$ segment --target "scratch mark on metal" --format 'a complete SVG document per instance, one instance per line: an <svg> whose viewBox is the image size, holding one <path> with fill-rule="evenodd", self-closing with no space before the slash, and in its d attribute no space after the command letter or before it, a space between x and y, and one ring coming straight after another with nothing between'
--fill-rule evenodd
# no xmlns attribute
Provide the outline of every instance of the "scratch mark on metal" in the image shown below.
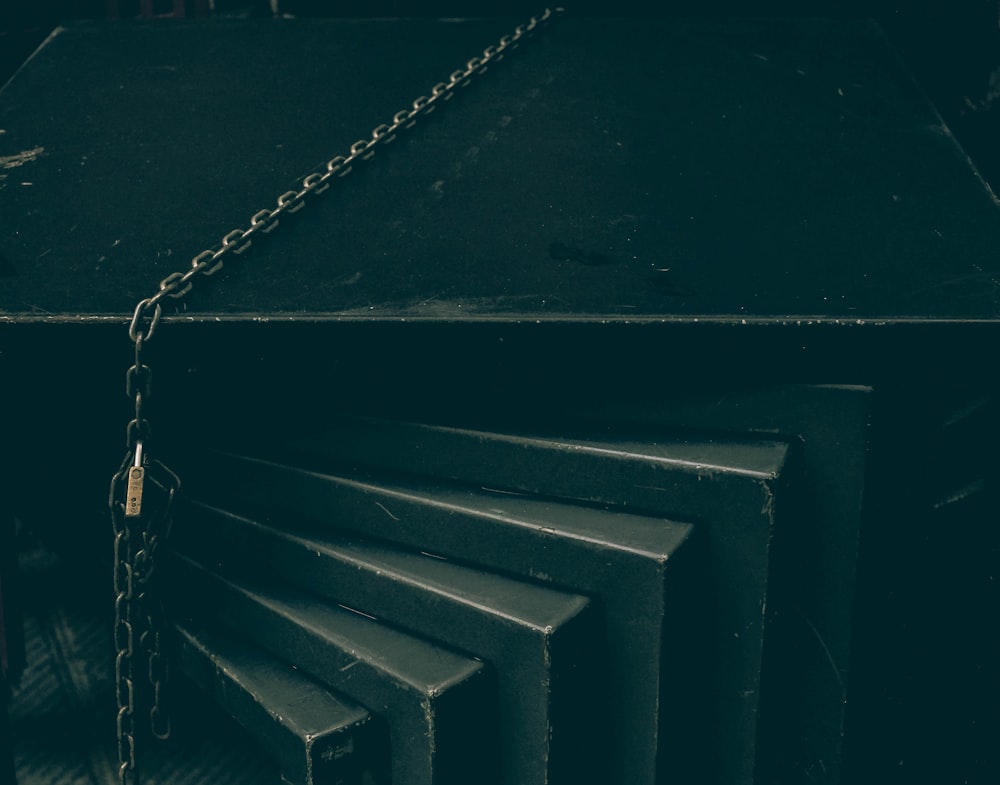
<svg viewBox="0 0 1000 785"><path fill-rule="evenodd" d="M985 489L986 483L984 479L977 479L949 495L934 503L933 508L940 509L954 503L962 501L980 492Z"/></svg>
<svg viewBox="0 0 1000 785"><path fill-rule="evenodd" d="M989 397L981 397L968 404L957 409L944 420L944 427L951 427L976 414L985 408L993 400Z"/></svg>
<svg viewBox="0 0 1000 785"><path fill-rule="evenodd" d="M9 170L34 161L44 153L44 148L39 146L10 156L0 156L0 169Z"/></svg>
<svg viewBox="0 0 1000 785"><path fill-rule="evenodd" d="M385 512L391 519L395 521L399 521L400 519L391 513L386 506L376 500L375 505L377 506Z"/></svg>
<svg viewBox="0 0 1000 785"><path fill-rule="evenodd" d="M837 679L837 682L843 692L844 684L842 676L833 656L821 634L808 617L802 614L802 618L813 633L822 648L831 667Z"/></svg>
<svg viewBox="0 0 1000 785"><path fill-rule="evenodd" d="M338 604L340 608L345 610L365 617L373 620L377 621L376 617L370 614L364 612L352 607L342 604Z"/></svg>
<svg viewBox="0 0 1000 785"><path fill-rule="evenodd" d="M485 486L481 486L481 490L494 493L516 496L526 496L531 495L523 492L514 491L496 488Z"/></svg>

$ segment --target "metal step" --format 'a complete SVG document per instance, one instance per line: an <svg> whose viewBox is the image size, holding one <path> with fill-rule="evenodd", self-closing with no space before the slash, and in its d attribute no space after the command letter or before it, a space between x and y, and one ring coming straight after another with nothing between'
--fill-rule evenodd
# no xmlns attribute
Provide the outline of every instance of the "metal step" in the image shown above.
<svg viewBox="0 0 1000 785"><path fill-rule="evenodd" d="M190 679L213 697L279 763L282 779L290 785L360 785L364 782L388 782L381 772L388 747L371 714L362 707L335 696L305 674L216 627L211 629L178 624L174 637L176 662Z"/></svg>
<svg viewBox="0 0 1000 785"><path fill-rule="evenodd" d="M599 598L604 608L608 679L619 698L609 708L609 739L602 751L611 764L615 782L654 782L658 776L696 776L703 782L750 782L754 770L770 548L776 533L776 497L791 448L781 440L678 439L649 444L632 441L572 440L353 418L322 435L283 451L269 449L275 461L209 452L187 472L200 492L270 508L272 525L302 518L319 527L382 538L427 552L564 586ZM693 529L671 517L696 520L695 547L680 548ZM711 754L693 761L691 738ZM701 551L687 559L677 557L685 551Z"/></svg>
<svg viewBox="0 0 1000 785"><path fill-rule="evenodd" d="M610 401L574 412L576 427L585 420L593 430L640 432L653 439L662 432L720 434L728 438L771 436L787 439L796 444L794 510L779 512L778 551L771 550L768 584L768 648L761 680L762 703L755 778L761 782L840 782L847 711L873 725L869 738L876 739L885 733L872 718L854 653L858 620L870 619L882 640L900 640L886 625L886 611L868 603L856 613L858 556L867 461L869 451L872 389L854 385L797 385L750 386L643 401ZM980 396L958 402L944 417L969 424L969 415L983 412ZM886 665L889 672L873 679L869 690L884 701L884 684L900 672L893 657ZM957 464L968 449L951 451L949 465ZM883 563L876 578L884 590L886 569ZM910 562L886 554L886 560L902 565ZM861 658L862 666L877 659L866 652ZM898 555L899 543L893 542L891 552ZM548 416L549 427L559 417Z"/></svg>
<svg viewBox="0 0 1000 785"><path fill-rule="evenodd" d="M313 596L272 583L231 580L182 555L169 552L164 565L174 589L173 613L180 618L191 616L228 627L383 717L389 732L392 782L416 785L447 785L495 781L494 735L496 711L491 679L484 664L401 632Z"/></svg>
<svg viewBox="0 0 1000 785"><path fill-rule="evenodd" d="M173 540L175 546L197 554L199 559L251 575L273 574L294 585L424 637L456 647L490 663L497 682L501 782L511 783L579 782L581 777L596 775L594 762L581 766L580 745L602 743L595 730L606 722L606 667L597 668L600 637L596 613L587 598L382 544L294 531L294 520L283 521L280 528L192 501L178 513Z"/></svg>
<svg viewBox="0 0 1000 785"><path fill-rule="evenodd" d="M205 492L227 507L270 502L272 508L259 508L259 516L280 529L288 522L307 523L314 531L377 537L485 569L504 572L556 586L568 587L599 600L601 631L595 642L603 650L606 691L612 692L602 749L625 782L653 782L659 748L666 746L675 758L684 753L679 735L662 732L663 714L679 716L689 701L684 697L700 679L677 662L677 649L663 645L666 639L687 637L677 610L698 605L689 598L699 590L689 543L692 528L689 524L543 500L526 496L467 490L453 485L388 482L378 484L317 473L248 458L211 453L188 471L194 494ZM683 723L697 724L697 714L686 714ZM672 609L669 619L664 616L668 603ZM198 480L211 475L212 484Z"/></svg>
<svg viewBox="0 0 1000 785"><path fill-rule="evenodd" d="M704 598L699 611L707 644L703 661L690 666L711 668L711 682L706 688L703 725L705 758L698 762L684 761L685 750L680 745L660 752L662 759L675 756L684 776L719 782L751 782L757 764L761 690L772 551L787 534L777 525L779 488L787 499L791 492L782 480L795 447L785 440L751 435L703 435L697 431L657 432L621 428L610 431L565 423L550 429L543 424L490 430L428 423L355 417L339 419L324 432L293 440L288 453L299 465L323 468L340 465L451 479L473 485L584 502L642 514L695 522L703 551Z"/></svg>

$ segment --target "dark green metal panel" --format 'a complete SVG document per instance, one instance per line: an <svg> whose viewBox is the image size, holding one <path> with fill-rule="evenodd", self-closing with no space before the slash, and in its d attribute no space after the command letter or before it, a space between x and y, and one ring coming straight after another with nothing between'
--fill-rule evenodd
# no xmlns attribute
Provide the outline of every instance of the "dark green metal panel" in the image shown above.
<svg viewBox="0 0 1000 785"><path fill-rule="evenodd" d="M179 625L174 634L176 662L192 680L205 690L259 742L280 764L283 779L291 785L361 785L365 776L384 782L388 748L384 738L377 742L375 722L367 710L333 695L317 682L245 641L216 629L201 629Z"/></svg>
<svg viewBox="0 0 1000 785"><path fill-rule="evenodd" d="M384 718L390 732L392 779L422 785L441 785L474 781L492 782L496 768L492 758L495 709L485 665L304 594L273 585L262 588L227 579L182 556L173 553L168 565L177 596L182 585L188 593L175 599L174 612L199 616L208 612L211 619L232 628Z"/></svg>
<svg viewBox="0 0 1000 785"><path fill-rule="evenodd" d="M340 422L324 435L295 441L294 449L318 462L329 461L447 477L477 486L486 483L495 488L579 500L645 514L691 520L704 529L703 620L712 651L699 665L707 669L711 699L705 709L707 745L712 751L709 761L698 762L698 775L710 781L750 781L754 769L770 543L775 535L776 491L791 449L786 443L756 438L741 440L692 436L644 440L627 432L610 435L568 430L518 433L356 419ZM676 758L684 761L686 750L677 749Z"/></svg>
<svg viewBox="0 0 1000 785"><path fill-rule="evenodd" d="M514 785L531 782L574 782L582 775L579 750L604 721L606 709L600 688L604 668L596 669L601 643L597 633L596 614L584 596L565 593L372 542L348 541L317 533L296 533L294 518L279 515L273 525L198 504L189 504L180 512L175 528L175 544L211 562L221 561L245 574L274 574L286 581L421 636L459 648L490 663L498 687L498 721L501 781ZM566 637L584 644L575 647L562 644ZM593 764L586 769L596 776Z"/></svg>
<svg viewBox="0 0 1000 785"><path fill-rule="evenodd" d="M241 319L329 314L355 319L403 317L458 320L497 316L554 319L661 317L747 319L995 318L1000 212L986 187L876 27L868 22L817 20L622 20L574 18L570 15L493 66L470 88L314 203L189 296L182 317L236 314ZM22 320L126 314L164 278L340 152L511 29L516 20L414 21L259 20L254 24L92 25L60 30L4 89L0 106L0 155L31 158L0 181L0 255L7 261L0 310Z"/></svg>
<svg viewBox="0 0 1000 785"><path fill-rule="evenodd" d="M604 726L602 748L622 778L634 782L651 781L655 774L661 710L680 715L690 706L673 704L678 685L692 680L669 669L671 637L680 634L673 610L688 604L694 582L677 571L685 561L690 524L538 499L528 495L471 490L447 484L380 479L376 482L318 473L254 459L209 452L189 467L195 494L207 493L236 505L253 504L274 524L300 520L320 532L348 532L378 538L472 564L587 593L599 600L601 634L586 646L602 651L607 671L586 697L588 701L610 693L610 721ZM355 586L344 584L343 592L354 593ZM669 605L670 619L663 618Z"/></svg>
<svg viewBox="0 0 1000 785"><path fill-rule="evenodd" d="M235 494L262 503L281 504L323 524L389 539L461 559L477 561L616 599L606 614L621 617L607 632L619 634L641 614L635 603L664 602L666 557L681 531L660 518L621 514L623 510L692 518L704 526L700 569L691 565L680 583L695 595L699 617L692 623L705 651L691 663L683 688L663 675L663 650L674 616L688 618L686 610L656 611L655 624L669 628L641 641L643 624L607 641L613 682L632 686L613 704L616 727L637 729L616 734L625 769L651 778L658 752L666 772L696 769L706 781L750 781L754 767L769 550L775 513L773 496L789 453L786 443L766 440L688 439L603 441L458 429L409 423L354 419L340 422L326 434L288 449L289 460L302 468L284 468L244 459L211 458L195 476L225 472ZM704 727L701 744L713 751L710 761L692 761L684 733L651 732L650 720L637 721L632 706L671 705L675 699L685 708L661 723ZM419 480L381 479L367 483L336 476L332 467L352 464L462 480L473 486L439 486ZM682 698L692 680L701 681L705 692L695 704ZM534 495L575 499L577 504L539 499ZM582 501L613 507L613 512L578 505ZM484 538L490 529L501 533L491 546ZM636 671L646 675L641 687L634 678ZM627 554L608 561L614 549ZM635 569L634 583L622 577ZM500 493L478 488L485 482Z"/></svg>
<svg viewBox="0 0 1000 785"><path fill-rule="evenodd" d="M666 428L688 432L784 436L798 442L800 459L792 498L796 507L783 512L794 517L795 525L780 528L777 545L782 554L773 558L769 587L769 608L775 617L772 631L784 639L781 646L771 648L762 677L762 723L757 776L765 782L788 782L804 776L817 783L840 783L845 714L851 709L862 714L870 696L853 679L852 642L855 614L865 617L865 598L855 596L866 460L870 439L872 392L868 387L840 385L790 385L730 389L707 395L675 395L659 401L640 394L627 402L607 402L587 408L587 418L594 428L615 430L624 426L653 430Z"/></svg>

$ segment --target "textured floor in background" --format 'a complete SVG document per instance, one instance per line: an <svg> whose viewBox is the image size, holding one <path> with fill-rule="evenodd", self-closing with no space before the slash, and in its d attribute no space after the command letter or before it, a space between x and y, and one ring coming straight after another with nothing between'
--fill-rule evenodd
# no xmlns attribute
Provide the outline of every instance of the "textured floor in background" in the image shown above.
<svg viewBox="0 0 1000 785"><path fill-rule="evenodd" d="M110 581L101 582L98 570L73 570L65 561L42 547L26 549L21 560L25 593L25 620L28 667L13 696L10 713L18 785L114 785L118 782L112 668ZM141 785L266 785L279 783L279 773L231 721L177 680L173 685L177 697L171 739L140 750Z"/></svg>

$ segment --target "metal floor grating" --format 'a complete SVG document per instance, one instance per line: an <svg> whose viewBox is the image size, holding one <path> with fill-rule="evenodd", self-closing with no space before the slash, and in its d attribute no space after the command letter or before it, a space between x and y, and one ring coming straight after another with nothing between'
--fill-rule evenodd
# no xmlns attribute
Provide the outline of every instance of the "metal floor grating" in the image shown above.
<svg viewBox="0 0 1000 785"><path fill-rule="evenodd" d="M23 551L21 565L25 591L25 629L28 666L10 703L10 723L18 785L117 785L117 754L115 745L109 595L97 576L68 573L64 561L40 545ZM281 779L274 763L265 758L235 723L177 679L172 684L177 693L172 739L146 746L139 761L142 785L199 785L273 785ZM68 591L75 581L80 591ZM107 596L107 606L99 601Z"/></svg>

